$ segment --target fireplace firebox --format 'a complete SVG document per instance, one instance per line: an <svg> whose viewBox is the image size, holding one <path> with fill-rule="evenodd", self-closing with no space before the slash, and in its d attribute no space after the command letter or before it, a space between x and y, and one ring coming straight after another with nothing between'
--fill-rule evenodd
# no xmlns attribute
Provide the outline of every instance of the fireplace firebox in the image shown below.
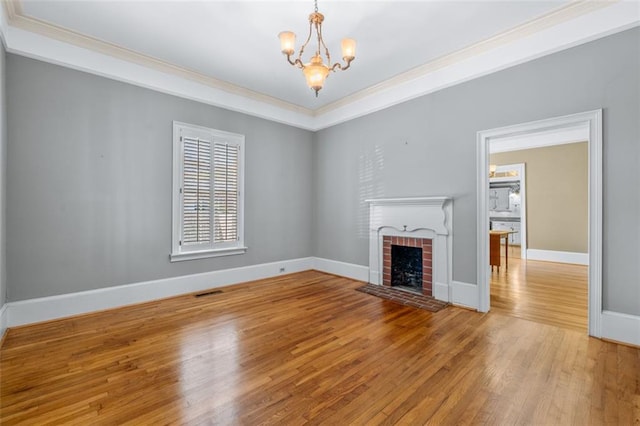
<svg viewBox="0 0 640 426"><path fill-rule="evenodd" d="M388 286L394 286L429 296L433 296L432 291L432 239L390 236L383 236L383 285Z"/></svg>
<svg viewBox="0 0 640 426"><path fill-rule="evenodd" d="M398 287L412 291L422 293L423 270L422 266L422 248L395 245L391 245L391 286Z"/></svg>

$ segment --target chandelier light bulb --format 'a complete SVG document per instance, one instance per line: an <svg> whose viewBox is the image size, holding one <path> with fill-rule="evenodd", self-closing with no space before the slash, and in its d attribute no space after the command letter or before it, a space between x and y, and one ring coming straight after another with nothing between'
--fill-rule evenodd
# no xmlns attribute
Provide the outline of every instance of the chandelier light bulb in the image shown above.
<svg viewBox="0 0 640 426"><path fill-rule="evenodd" d="M294 32L288 31L284 31L279 34L281 45L281 52L287 55L291 55L294 53L296 36Z"/></svg>
<svg viewBox="0 0 640 426"><path fill-rule="evenodd" d="M342 56L345 61L350 61L355 58L356 42L355 40L348 38L344 38L341 43L342 52Z"/></svg>
<svg viewBox="0 0 640 426"><path fill-rule="evenodd" d="M317 97L318 93L322 88L327 77L329 73L329 69L323 63L322 59L319 54L312 58L310 63L306 64L303 69L303 73L305 76L308 86L315 91Z"/></svg>

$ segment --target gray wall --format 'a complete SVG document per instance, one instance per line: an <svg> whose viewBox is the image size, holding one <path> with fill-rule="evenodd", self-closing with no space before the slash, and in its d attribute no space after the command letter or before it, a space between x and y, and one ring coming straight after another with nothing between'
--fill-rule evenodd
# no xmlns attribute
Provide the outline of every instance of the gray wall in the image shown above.
<svg viewBox="0 0 640 426"><path fill-rule="evenodd" d="M640 176L640 29L636 28L422 97L313 134L309 132L14 55L6 55L7 118L6 243L8 301L25 299L313 255L358 264L367 265L367 197L446 195L454 196L454 280L476 282L476 131L599 108L604 108L604 308L640 316L640 194L636 186ZM171 240L171 123L173 119L246 135L246 240L250 252L239 256L174 263L168 262Z"/></svg>
<svg viewBox="0 0 640 426"><path fill-rule="evenodd" d="M312 162L312 136L310 132L30 59L7 54L8 142L7 193L7 264L8 300L13 301L288 259L311 256ZM171 247L172 126L175 120L246 135L245 214L245 242L250 249L243 255L172 263L168 260Z"/></svg>
<svg viewBox="0 0 640 426"><path fill-rule="evenodd" d="M425 96L318 132L314 138L314 204L317 210L314 220L314 248L316 256L363 265L368 265L367 207L363 199L375 197L420 196L446 195L454 197L453 279L476 284L476 131L602 108L604 112L604 246L603 305L606 309L640 316L640 194L638 190L640 155L640 30L635 28Z"/></svg>
<svg viewBox="0 0 640 426"><path fill-rule="evenodd" d="M6 298L6 228L5 224L6 212L5 205L6 207L6 167L7 163L6 159L7 145L7 127L6 123L7 117L6 86L6 55L3 43L0 40L0 308L5 304Z"/></svg>

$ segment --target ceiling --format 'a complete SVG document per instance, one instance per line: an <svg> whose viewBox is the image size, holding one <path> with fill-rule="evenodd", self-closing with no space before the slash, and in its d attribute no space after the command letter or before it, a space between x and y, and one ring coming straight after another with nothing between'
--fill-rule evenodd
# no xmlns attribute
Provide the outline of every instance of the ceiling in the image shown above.
<svg viewBox="0 0 640 426"><path fill-rule="evenodd" d="M356 58L348 71L332 73L317 98L306 85L301 71L289 65L281 53L277 36L280 31L291 30L297 34L297 47L306 39L309 13L313 11L313 1L107 1L9 0L9 25L76 44L146 65L159 65L162 71L175 73L236 95L311 116L318 115L377 90L387 90L391 82L402 82L432 71L429 66L449 58L461 61L488 50L492 41L507 39L510 34L521 34L516 39L601 9L607 2L599 2L600 6L576 7L576 2L560 1L349 1L319 0L318 8L325 16L323 35L334 60L340 58L340 40L347 36L357 40ZM20 51L17 41L13 50Z"/></svg>

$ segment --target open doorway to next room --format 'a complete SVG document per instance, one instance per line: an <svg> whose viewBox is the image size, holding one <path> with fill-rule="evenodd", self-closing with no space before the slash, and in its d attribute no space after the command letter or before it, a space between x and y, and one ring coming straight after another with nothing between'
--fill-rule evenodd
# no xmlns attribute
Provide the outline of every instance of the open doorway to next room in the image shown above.
<svg viewBox="0 0 640 426"><path fill-rule="evenodd" d="M490 294L492 311L544 323L586 331L588 326L588 144L584 141L563 140L550 145L542 138L538 144L528 144L527 149L517 149L504 143L496 142L490 144L489 210L491 263ZM494 259L497 246L500 260Z"/></svg>

